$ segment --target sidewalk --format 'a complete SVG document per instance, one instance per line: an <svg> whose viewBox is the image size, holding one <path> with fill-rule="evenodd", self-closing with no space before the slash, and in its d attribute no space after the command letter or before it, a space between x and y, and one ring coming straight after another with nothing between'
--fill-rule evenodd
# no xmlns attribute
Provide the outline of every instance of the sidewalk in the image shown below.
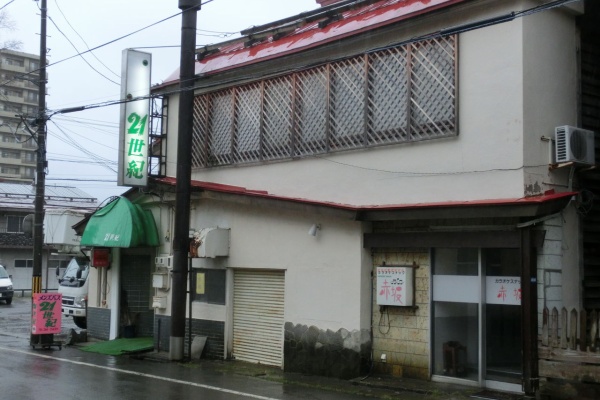
<svg viewBox="0 0 600 400"><path fill-rule="evenodd" d="M299 373L284 372L280 368L238 361L207 360L202 359L192 362L198 365L198 369L208 369L225 374L231 374L255 377L261 379L289 384L315 388L341 393L358 394L374 398L387 399L418 400L430 399L435 400L460 400L486 397L470 397L482 389L460 385L440 383L411 379L372 375L348 380L307 375ZM155 362L170 362L166 352L149 352L129 356ZM505 397L511 400L516 397Z"/></svg>

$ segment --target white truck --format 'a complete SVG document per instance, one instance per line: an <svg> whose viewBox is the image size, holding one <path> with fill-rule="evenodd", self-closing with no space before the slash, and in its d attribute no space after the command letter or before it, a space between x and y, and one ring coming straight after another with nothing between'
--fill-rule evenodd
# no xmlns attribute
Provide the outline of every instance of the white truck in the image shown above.
<svg viewBox="0 0 600 400"><path fill-rule="evenodd" d="M69 263L62 276L60 276L60 268L57 267L56 272L59 284L58 292L62 294L62 314L68 317L72 317L76 326L82 329L86 329L87 325L86 319L88 294L88 276L90 269L90 264L88 259L84 257L73 257Z"/></svg>
<svg viewBox="0 0 600 400"><path fill-rule="evenodd" d="M56 249L58 256L68 256L72 257L62 275L59 267L55 268L58 281L58 292L62 294L62 312L64 316L73 317L74 323L80 328L84 330L87 326L86 318L87 314L88 284L88 276L90 269L89 259L82 253L79 245L80 239L75 233L72 226L81 221L85 215L81 212L70 210L48 210L45 215L44 224L44 243Z"/></svg>

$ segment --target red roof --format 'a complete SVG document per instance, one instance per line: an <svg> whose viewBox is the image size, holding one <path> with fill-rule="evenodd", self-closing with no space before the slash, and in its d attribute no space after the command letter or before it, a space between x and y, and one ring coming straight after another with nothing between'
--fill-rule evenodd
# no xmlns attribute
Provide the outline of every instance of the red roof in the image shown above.
<svg viewBox="0 0 600 400"><path fill-rule="evenodd" d="M458 3L467 0L383 0L342 12L339 20L335 20L320 29L319 23L328 17L324 16L318 20L302 24L294 30L275 40L272 35L267 35L267 39L246 48L244 43L250 40L251 36L223 43L216 54L209 55L200 61L196 62L195 74L210 74L295 53L394 23ZM179 68L166 79L164 84L176 82L179 78ZM311 13L303 13L298 16L298 23L306 19ZM268 28L274 33L277 25ZM321 9L317 9L313 13L318 14Z"/></svg>
<svg viewBox="0 0 600 400"><path fill-rule="evenodd" d="M577 192L565 192L557 193L552 190L541 195L517 198L489 199L452 201L421 203L405 203L378 205L355 205L291 197L271 194L266 191L247 189L243 187L193 180L190 187L203 190L276 200L322 206L356 212L365 211L381 211L459 207L513 206L526 205L538 205L556 200L565 200L577 194ZM153 181L173 186L176 186L176 179L172 177L166 177L164 178L155 178Z"/></svg>

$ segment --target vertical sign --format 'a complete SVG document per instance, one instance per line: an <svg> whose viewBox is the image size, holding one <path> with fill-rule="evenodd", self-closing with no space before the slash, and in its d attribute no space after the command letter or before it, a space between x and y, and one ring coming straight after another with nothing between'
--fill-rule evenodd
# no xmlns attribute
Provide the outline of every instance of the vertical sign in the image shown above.
<svg viewBox="0 0 600 400"><path fill-rule="evenodd" d="M147 164L148 156L148 138L150 106L151 54L128 49L122 52L121 100L129 100L121 104L119 152L118 179L118 186L146 186L147 182L148 168Z"/></svg>
<svg viewBox="0 0 600 400"><path fill-rule="evenodd" d="M383 266L376 269L377 277L376 287L377 293L377 305L408 306L414 306L414 267L393 267Z"/></svg>
<svg viewBox="0 0 600 400"><path fill-rule="evenodd" d="M31 332L36 335L47 334L57 334L61 333L61 326L62 294L58 293L34 293L32 301L32 327Z"/></svg>

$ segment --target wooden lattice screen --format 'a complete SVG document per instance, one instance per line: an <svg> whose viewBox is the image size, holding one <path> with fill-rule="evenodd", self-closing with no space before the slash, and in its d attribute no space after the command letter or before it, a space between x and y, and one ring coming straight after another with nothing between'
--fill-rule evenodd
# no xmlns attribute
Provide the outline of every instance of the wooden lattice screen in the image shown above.
<svg viewBox="0 0 600 400"><path fill-rule="evenodd" d="M457 36L450 36L426 40L373 52L280 76L196 96L194 110L194 135L192 153L192 167L205 167L256 162L306 156L344 150L447 137L457 135Z"/></svg>

